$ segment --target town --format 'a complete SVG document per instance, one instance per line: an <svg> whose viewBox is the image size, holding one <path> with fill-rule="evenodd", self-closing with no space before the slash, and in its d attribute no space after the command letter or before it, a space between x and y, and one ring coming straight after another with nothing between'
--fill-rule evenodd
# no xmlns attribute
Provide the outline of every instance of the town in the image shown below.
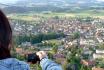
<svg viewBox="0 0 104 70"><path fill-rule="evenodd" d="M23 61L30 65L30 70L42 70L42 65L41 67L38 61L36 64L29 64L28 59L27 61L28 54L35 53L41 51L45 51L49 59L50 59L62 66L63 70L104 70L104 0L0 0L0 10L2 10L7 17L10 23L12 30L12 45L9 46L13 46L10 52L12 57L18 59L19 61ZM17 69L18 66L15 65ZM6 65L3 62L4 66ZM8 64L7 67L9 66Z"/></svg>
<svg viewBox="0 0 104 70"><path fill-rule="evenodd" d="M15 49L16 54L23 55L31 52L35 52L38 50L43 50L48 52L49 54L50 59L52 59L54 60L63 66L63 69L68 70L104 70L104 20L100 18L86 17L82 18L78 17L62 17L56 16L44 19L45 18L44 17L36 16L35 14L34 18L43 18L43 19L42 19L35 21L29 21L10 19L9 17L13 31L13 36L15 40L16 38L15 46L16 44L16 51ZM39 42L34 42L34 39L39 40L38 39L33 37L37 37L42 38ZM53 34L56 37L51 37ZM20 41L21 39L21 42L19 43L16 42ZM41 35L38 34L43 34ZM46 38L43 38L42 37L44 37ZM50 35L51 33L52 35ZM48 37L49 35L49 39ZM33 39L31 39L32 37ZM22 40L23 39L25 40Z"/></svg>

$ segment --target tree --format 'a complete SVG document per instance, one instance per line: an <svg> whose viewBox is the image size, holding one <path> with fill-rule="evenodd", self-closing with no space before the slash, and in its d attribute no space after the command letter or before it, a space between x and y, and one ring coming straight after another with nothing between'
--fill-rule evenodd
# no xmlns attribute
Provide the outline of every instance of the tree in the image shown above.
<svg viewBox="0 0 104 70"><path fill-rule="evenodd" d="M85 19L86 22L91 22L93 19L90 17L86 17L86 21Z"/></svg>
<svg viewBox="0 0 104 70"><path fill-rule="evenodd" d="M53 44L52 49L53 52L56 53L57 53L58 49L58 46L55 44Z"/></svg>
<svg viewBox="0 0 104 70"><path fill-rule="evenodd" d="M71 67L68 67L71 68L71 70L73 70L73 66L76 67L75 69L80 70L81 67L81 63L80 63L80 56L81 56L82 49L77 47L77 46L74 46L68 49L67 49L69 52L67 54L66 58L68 63L70 63L69 66L71 65ZM71 67L72 67L72 68Z"/></svg>
<svg viewBox="0 0 104 70"><path fill-rule="evenodd" d="M77 39L77 47L80 47L80 32L78 31L77 33L76 31L73 35L73 39Z"/></svg>
<svg viewBox="0 0 104 70"><path fill-rule="evenodd" d="M100 49L104 49L104 43L102 43L98 45L97 48Z"/></svg>
<svg viewBox="0 0 104 70"><path fill-rule="evenodd" d="M79 39L80 37L80 32L75 32L73 35L74 40L75 39Z"/></svg>

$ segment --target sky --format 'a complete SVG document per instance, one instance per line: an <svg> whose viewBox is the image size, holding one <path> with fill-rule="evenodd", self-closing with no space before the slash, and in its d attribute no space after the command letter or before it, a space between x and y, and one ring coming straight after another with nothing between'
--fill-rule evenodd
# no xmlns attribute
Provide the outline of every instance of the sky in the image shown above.
<svg viewBox="0 0 104 70"><path fill-rule="evenodd" d="M0 3L5 3L3 4L9 3L13 3L19 0L0 0ZM97 0L100 1L104 1L104 0Z"/></svg>
<svg viewBox="0 0 104 70"><path fill-rule="evenodd" d="M3 4L9 3L13 3L19 0L0 0L0 3L5 3Z"/></svg>
<svg viewBox="0 0 104 70"><path fill-rule="evenodd" d="M97 0L100 1L104 1L104 0Z"/></svg>

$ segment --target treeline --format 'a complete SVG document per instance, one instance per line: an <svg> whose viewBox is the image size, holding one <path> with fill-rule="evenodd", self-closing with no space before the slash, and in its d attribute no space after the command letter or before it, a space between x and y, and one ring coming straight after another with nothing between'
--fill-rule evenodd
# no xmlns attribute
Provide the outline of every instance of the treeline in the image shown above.
<svg viewBox="0 0 104 70"><path fill-rule="evenodd" d="M9 14L12 13L27 13L31 11L36 12L50 11L55 12L65 12L65 11L70 9L68 8L64 8L58 7L47 5L43 6L39 6L29 7L24 7L12 6L6 7L2 9L4 12Z"/></svg>
<svg viewBox="0 0 104 70"><path fill-rule="evenodd" d="M42 41L47 40L55 39L63 37L65 37L65 34L63 33L46 33L48 34L43 34L31 35L27 36L27 35L13 36L14 42L19 45L23 43L24 42L31 42L32 44L39 43Z"/></svg>

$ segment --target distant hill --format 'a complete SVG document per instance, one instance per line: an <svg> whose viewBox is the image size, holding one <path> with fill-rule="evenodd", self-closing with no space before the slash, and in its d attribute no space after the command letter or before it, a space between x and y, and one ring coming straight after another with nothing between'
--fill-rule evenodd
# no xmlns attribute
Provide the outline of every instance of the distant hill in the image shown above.
<svg viewBox="0 0 104 70"><path fill-rule="evenodd" d="M12 5L8 5L0 3L0 9L4 11L2 12L9 13L22 13L27 12L27 9L24 7L20 7Z"/></svg>
<svg viewBox="0 0 104 70"><path fill-rule="evenodd" d="M21 13L33 11L38 12L46 11L59 12L69 12L67 11L72 12L70 11L74 12L78 11L79 9L79 11L82 10L90 9L93 10L94 8L94 10L98 9L96 10L103 9L104 9L104 2L102 2L95 0L20 0L18 1L14 4L10 6L4 5L1 4L0 7L2 7L5 12L8 13Z"/></svg>
<svg viewBox="0 0 104 70"><path fill-rule="evenodd" d="M28 12L29 11L27 7L23 7L13 6L10 6L6 7L2 9L5 13L9 14L10 13L21 13Z"/></svg>
<svg viewBox="0 0 104 70"><path fill-rule="evenodd" d="M77 7L85 9L86 8L93 7L97 6L95 7L104 7L104 2L96 0L20 0L14 5L24 7L24 6L27 7L35 7L39 6L37 7L47 6L48 8L49 5L54 7L65 8L76 8Z"/></svg>
<svg viewBox="0 0 104 70"><path fill-rule="evenodd" d="M9 5L4 4L0 3L0 7L1 9L9 6Z"/></svg>
<svg viewBox="0 0 104 70"><path fill-rule="evenodd" d="M37 6L37 4L48 5L54 5L58 6L59 5L60 6L65 5L68 4L66 5L75 4L80 4L78 5L84 4L88 6L88 4L92 4L90 3L94 4L92 3L98 3L100 1L96 0L21 0L16 3L19 5L24 5L24 6L32 4L36 4Z"/></svg>

